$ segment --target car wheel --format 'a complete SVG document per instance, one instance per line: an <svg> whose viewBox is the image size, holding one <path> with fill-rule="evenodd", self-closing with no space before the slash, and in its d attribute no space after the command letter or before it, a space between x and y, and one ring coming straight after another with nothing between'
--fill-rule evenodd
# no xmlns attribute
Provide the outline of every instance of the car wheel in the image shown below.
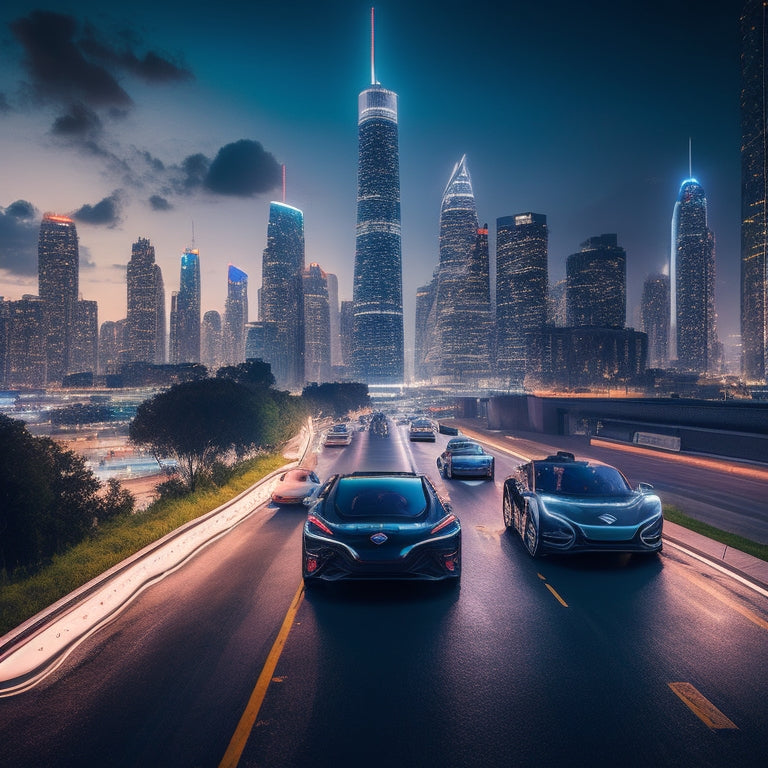
<svg viewBox="0 0 768 768"><path fill-rule="evenodd" d="M511 500L508 493L505 491L503 498L503 517L505 528L508 529L512 527L513 523L512 516L513 512Z"/></svg>
<svg viewBox="0 0 768 768"><path fill-rule="evenodd" d="M523 541L526 548L531 557L536 558L539 553L539 535L538 528L529 513L525 520L525 526L523 538Z"/></svg>

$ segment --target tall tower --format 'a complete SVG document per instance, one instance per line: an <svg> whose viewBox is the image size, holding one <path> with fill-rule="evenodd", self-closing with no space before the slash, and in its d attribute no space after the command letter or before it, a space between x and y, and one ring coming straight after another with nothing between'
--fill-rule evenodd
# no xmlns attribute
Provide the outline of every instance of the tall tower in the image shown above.
<svg viewBox="0 0 768 768"><path fill-rule="evenodd" d="M201 362L207 367L209 374L213 374L218 368L222 366L222 322L220 313L215 310L208 310L203 316L201 328Z"/></svg>
<svg viewBox="0 0 768 768"><path fill-rule="evenodd" d="M305 259L304 223L302 211L281 202L271 202L267 235L267 245L263 253L262 280L259 318L265 323L274 323L276 331L275 357L265 361L270 363L278 386L294 389L302 387L304 382L304 346L305 342L304 305L302 278Z"/></svg>
<svg viewBox="0 0 768 768"><path fill-rule="evenodd" d="M435 331L438 343L431 345L428 361L439 378L462 379L464 367L466 320L461 311L462 293L466 284L470 262L477 241L479 226L474 196L465 156L455 165L444 191L441 206L439 232L439 249L440 255L436 303L436 324Z"/></svg>
<svg viewBox="0 0 768 768"><path fill-rule="evenodd" d="M624 328L626 320L626 252L617 244L617 234L604 234L590 238L582 244L580 252L568 256L566 264L566 318L568 327Z"/></svg>
<svg viewBox="0 0 768 768"><path fill-rule="evenodd" d="M693 178L683 181L674 209L672 224L672 249L670 270L671 308L671 332L674 336L675 348L678 366L685 370L697 373L705 373L716 368L717 343L714 293L715 279L715 247L714 236L707 226L707 202L702 186Z"/></svg>
<svg viewBox="0 0 768 768"><path fill-rule="evenodd" d="M742 373L747 382L763 383L768 376L768 126L766 122L768 106L768 8L763 0L746 0L741 19L741 63L742 79L741 102L741 123L742 131L741 154L742 225L741 230L741 317Z"/></svg>
<svg viewBox="0 0 768 768"><path fill-rule="evenodd" d="M517 215L497 218L496 258L496 371L504 381L521 387L526 373L526 333L542 330L547 321L548 279L548 233L546 215L533 213L525 213Z"/></svg>
<svg viewBox="0 0 768 768"><path fill-rule="evenodd" d="M670 309L670 280L668 275L662 274L653 274L646 278L643 288L641 303L641 330L648 335L648 348L647 359L649 368L665 368L668 363L668 349Z"/></svg>
<svg viewBox="0 0 768 768"><path fill-rule="evenodd" d="M228 266L228 291L225 306L225 313L223 333L223 342L224 362L229 365L237 365L245 361L245 348L246 336L245 327L248 320L248 298L247 294L248 274L233 265Z"/></svg>
<svg viewBox="0 0 768 768"><path fill-rule="evenodd" d="M67 217L46 212L41 223L38 250L39 296L46 306L45 313L47 328L47 382L60 383L69 369L70 348L74 327L78 297L79 257L78 238L74 221Z"/></svg>
<svg viewBox="0 0 768 768"><path fill-rule="evenodd" d="M331 329L329 296L327 275L317 263L311 263L303 272L304 309L306 334L305 353L305 379L309 382L321 383L329 381L331 364Z"/></svg>
<svg viewBox="0 0 768 768"><path fill-rule="evenodd" d="M402 383L404 378L404 356L399 157L397 94L382 87L374 78L373 9L371 15L371 85L360 93L358 100L358 139L359 145L356 244L353 290L354 317L352 347L352 366L354 374L365 382L387 384Z"/></svg>
<svg viewBox="0 0 768 768"><path fill-rule="evenodd" d="M187 247L181 258L180 283L179 291L172 298L172 333L173 345L171 357L171 363L200 363L201 306L201 288L199 250Z"/></svg>
<svg viewBox="0 0 768 768"><path fill-rule="evenodd" d="M155 261L155 250L147 238L139 238L132 246L131 258L127 267L127 314L126 323L127 345L127 359L132 362L140 361L161 364L165 362L165 338L166 332L165 309L165 294L161 268Z"/></svg>

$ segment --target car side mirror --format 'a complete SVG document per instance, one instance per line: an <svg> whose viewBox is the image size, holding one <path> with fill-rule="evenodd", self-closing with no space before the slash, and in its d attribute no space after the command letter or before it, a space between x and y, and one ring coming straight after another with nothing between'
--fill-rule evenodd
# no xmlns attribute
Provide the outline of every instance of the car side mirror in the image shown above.
<svg viewBox="0 0 768 768"><path fill-rule="evenodd" d="M637 488L638 492L643 493L648 493L654 490L653 485L645 482L640 482Z"/></svg>

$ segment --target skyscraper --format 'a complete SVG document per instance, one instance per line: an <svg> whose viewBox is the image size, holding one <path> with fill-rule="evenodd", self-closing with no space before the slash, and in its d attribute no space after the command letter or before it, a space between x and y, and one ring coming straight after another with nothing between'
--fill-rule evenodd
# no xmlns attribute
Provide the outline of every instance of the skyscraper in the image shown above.
<svg viewBox="0 0 768 768"><path fill-rule="evenodd" d="M437 343L431 344L427 362L431 365L437 376L445 380L462 380L474 363L467 358L469 351L467 336L469 320L463 311L466 298L462 295L467 285L474 253L478 240L479 226L473 190L465 155L455 166L444 191L441 206L439 232L439 248L440 256L437 289L435 303L435 331Z"/></svg>
<svg viewBox="0 0 768 768"><path fill-rule="evenodd" d="M580 252L570 255L566 263L566 300L567 326L574 327L624 328L626 320L626 253L617 243L617 234L604 234L593 237L582 243Z"/></svg>
<svg viewBox="0 0 768 768"><path fill-rule="evenodd" d="M233 265L228 266L228 291L225 306L225 314L222 341L224 358L224 362L229 365L237 365L245 361L245 347L246 341L245 326L248 321L248 298L247 294L248 274Z"/></svg>
<svg viewBox="0 0 768 768"><path fill-rule="evenodd" d="M360 93L358 100L358 141L359 145L356 242L353 289L354 319L352 346L352 365L355 375L366 383L401 384L404 378L404 354L399 159L397 94L382 87L375 79L372 45L371 85Z"/></svg>
<svg viewBox="0 0 768 768"><path fill-rule="evenodd" d="M641 329L648 337L648 367L653 368L665 368L668 363L668 350L670 307L670 283L669 276L664 274L653 274L646 278L643 288L641 303Z"/></svg>
<svg viewBox="0 0 768 768"><path fill-rule="evenodd" d="M523 384L526 371L526 333L541 330L547 322L548 278L548 235L546 215L525 213L517 215L497 218L496 257L496 372L506 383L519 386Z"/></svg>
<svg viewBox="0 0 768 768"><path fill-rule="evenodd" d="M330 308L331 350L331 366L340 366L342 362L340 336L340 314L338 284L338 279L336 274L326 272Z"/></svg>
<svg viewBox="0 0 768 768"><path fill-rule="evenodd" d="M424 381L431 378L431 370L426 361L433 335L430 331L430 315L434 316L433 311L437 286L438 271L436 269L429 284L417 288L416 297L415 320L414 371L414 376L417 381Z"/></svg>
<svg viewBox="0 0 768 768"><path fill-rule="evenodd" d="M74 221L67 217L46 212L41 223L38 248L39 297L46 304L45 314L47 329L47 382L60 383L69 369L70 346L78 298L79 260L78 238Z"/></svg>
<svg viewBox="0 0 768 768"><path fill-rule="evenodd" d="M220 313L215 310L210 310L205 312L202 322L201 331L201 361L206 367L211 375L223 365L222 329L222 322Z"/></svg>
<svg viewBox="0 0 768 768"><path fill-rule="evenodd" d="M139 238L132 246L131 258L127 267L127 312L126 323L127 345L127 361L160 364L165 363L165 339L166 333L165 294L161 268L155 261L155 250L147 238Z"/></svg>
<svg viewBox="0 0 768 768"><path fill-rule="evenodd" d="M331 333L329 297L327 276L317 263L312 263L303 271L303 283L305 326L305 381L310 382L321 383L329 381L331 364Z"/></svg>
<svg viewBox="0 0 768 768"><path fill-rule="evenodd" d="M694 178L683 181L674 209L672 224L672 248L670 269L671 309L671 327L678 366L684 370L697 373L704 373L716 368L717 344L714 293L715 279L715 247L714 236L707 226L707 201L702 187Z"/></svg>
<svg viewBox="0 0 768 768"><path fill-rule="evenodd" d="M277 329L277 338L274 350L276 354L275 359L264 360L270 363L278 386L294 389L302 387L304 382L304 354L305 350L304 305L302 279L305 257L304 224L303 212L282 202L271 202L266 247L263 253L262 280L259 317L265 323L274 323Z"/></svg>
<svg viewBox="0 0 768 768"><path fill-rule="evenodd" d="M742 77L741 104L741 125L742 131L741 154L742 225L741 232L741 314L742 374L748 382L765 382L768 372L768 128L766 118L768 106L768 8L764 0L746 0L741 19L742 48L741 53Z"/></svg>
<svg viewBox="0 0 768 768"><path fill-rule="evenodd" d="M181 257L180 288L172 298L171 320L172 324L172 337L171 363L200 363L201 306L201 289L199 253L197 249L187 248Z"/></svg>
<svg viewBox="0 0 768 768"><path fill-rule="evenodd" d="M75 317L70 346L70 352L69 373L87 373L96 374L98 369L98 309L96 301L79 300L76 304Z"/></svg>

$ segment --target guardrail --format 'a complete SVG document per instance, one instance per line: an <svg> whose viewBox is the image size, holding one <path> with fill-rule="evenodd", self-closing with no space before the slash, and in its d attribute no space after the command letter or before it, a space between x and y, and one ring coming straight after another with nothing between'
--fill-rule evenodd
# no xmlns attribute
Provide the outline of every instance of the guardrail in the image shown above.
<svg viewBox="0 0 768 768"><path fill-rule="evenodd" d="M269 500L278 476L287 469L302 464L313 439L312 423L310 419L303 431L300 458L281 467L225 504L186 524L128 558L39 613L0 639L0 697L13 695L33 686L57 668L81 642L112 620L147 587L175 570L208 545L240 523L258 507Z"/></svg>

